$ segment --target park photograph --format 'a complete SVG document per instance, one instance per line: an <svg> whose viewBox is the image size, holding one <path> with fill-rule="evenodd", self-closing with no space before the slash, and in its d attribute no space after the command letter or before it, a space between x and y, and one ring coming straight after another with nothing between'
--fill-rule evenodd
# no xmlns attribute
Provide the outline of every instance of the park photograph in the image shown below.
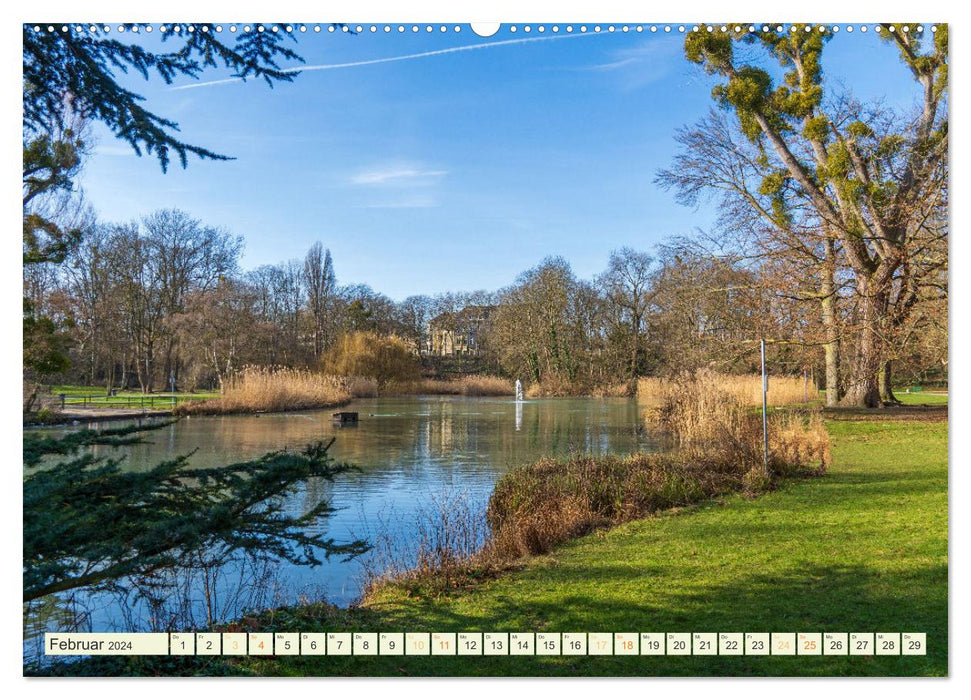
<svg viewBox="0 0 971 700"><path fill-rule="evenodd" d="M947 23L726 23L28 22L22 25L22 675L35 677L949 677L949 52Z"/></svg>

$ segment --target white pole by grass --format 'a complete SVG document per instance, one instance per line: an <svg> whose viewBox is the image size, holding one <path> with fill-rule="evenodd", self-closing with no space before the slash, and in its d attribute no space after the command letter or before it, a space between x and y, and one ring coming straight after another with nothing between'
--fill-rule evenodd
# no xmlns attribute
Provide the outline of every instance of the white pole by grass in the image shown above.
<svg viewBox="0 0 971 700"><path fill-rule="evenodd" d="M765 355L765 339L760 340L761 360L762 388L762 412L763 434L763 454L764 472L767 477L769 475L768 458L767 408L768 377L766 372Z"/></svg>

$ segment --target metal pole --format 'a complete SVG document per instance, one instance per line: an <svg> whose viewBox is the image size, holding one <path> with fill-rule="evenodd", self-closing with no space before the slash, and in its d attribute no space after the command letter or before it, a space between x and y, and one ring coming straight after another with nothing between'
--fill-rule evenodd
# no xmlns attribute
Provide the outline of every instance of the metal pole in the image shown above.
<svg viewBox="0 0 971 700"><path fill-rule="evenodd" d="M768 456L767 408L768 376L767 378L765 359L765 339L760 340L761 360L762 386L762 412L763 434L763 448L764 470L765 475L769 476Z"/></svg>

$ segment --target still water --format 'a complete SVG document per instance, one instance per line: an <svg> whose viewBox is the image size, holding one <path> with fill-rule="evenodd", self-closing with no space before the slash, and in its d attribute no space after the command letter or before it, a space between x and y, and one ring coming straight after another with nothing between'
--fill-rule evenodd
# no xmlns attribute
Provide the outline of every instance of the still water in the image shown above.
<svg viewBox="0 0 971 700"><path fill-rule="evenodd" d="M168 427L146 434L147 444L124 448L126 469L145 470L164 459L191 452L190 465L208 468L252 458L283 448L298 449L311 442L337 437L330 453L336 460L353 464L359 470L338 476L334 483L316 480L291 497L290 508L299 512L326 498L337 512L319 522L318 531L339 542L361 538L373 541L392 536L401 557L413 546L417 521L447 502L459 499L474 512L483 512L494 483L506 471L548 455L564 456L572 453L621 454L658 449L658 441L645 431L636 399L542 399L517 403L510 399L439 397L360 399L342 410L359 412L360 420L357 425L341 426L331 423L331 410L257 415L188 417ZM350 605L361 591L364 560L342 562L334 559L314 568L283 564L275 569L274 578L291 601L302 595L340 605ZM106 608L93 616L93 629L103 629L112 613ZM118 452L110 448L101 448L103 454Z"/></svg>

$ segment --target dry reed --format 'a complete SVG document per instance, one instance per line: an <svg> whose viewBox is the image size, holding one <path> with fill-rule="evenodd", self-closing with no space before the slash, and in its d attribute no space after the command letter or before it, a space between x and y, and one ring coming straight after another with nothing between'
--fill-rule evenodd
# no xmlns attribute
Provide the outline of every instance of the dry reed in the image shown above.
<svg viewBox="0 0 971 700"><path fill-rule="evenodd" d="M183 404L183 411L190 413L234 413L300 410L337 406L345 403L353 397L347 386L356 386L353 382L337 377L302 370L282 368L247 367L224 384L221 396L210 401Z"/></svg>
<svg viewBox="0 0 971 700"><path fill-rule="evenodd" d="M367 377L353 376L344 377L339 380L346 392L355 398L370 398L379 396L379 386L377 380Z"/></svg>
<svg viewBox="0 0 971 700"><path fill-rule="evenodd" d="M387 393L394 394L451 395L472 396L514 396L514 386L510 380L492 375L469 375L448 379L432 379L428 378L417 381L396 384L388 387Z"/></svg>
<svg viewBox="0 0 971 700"><path fill-rule="evenodd" d="M489 504L487 515L492 534L487 546L493 559L514 559L548 552L558 544L596 529L643 517L660 510L687 505L741 488L744 470L730 467L721 459L689 459L683 454L636 454L629 457L576 455L566 459L546 459L509 473L498 482Z"/></svg>
<svg viewBox="0 0 971 700"><path fill-rule="evenodd" d="M634 396L636 394L637 386L635 382L617 382L619 383L602 384L596 387L591 391L591 395L597 398L625 398Z"/></svg>
<svg viewBox="0 0 971 700"><path fill-rule="evenodd" d="M534 382L527 386L524 393L528 398L543 398L577 396L582 396L589 393L589 388L556 376L547 376L542 378L539 382Z"/></svg>
<svg viewBox="0 0 971 700"><path fill-rule="evenodd" d="M488 535L488 528L480 505L472 502L468 494L461 492L445 492L431 495L415 513L410 531L406 534L400 527L401 517L394 513L379 518L378 533L367 538L374 544L364 563L365 586L360 599L372 603L388 585L404 588L411 595L426 593L446 593L475 580L489 565L482 559L482 546Z"/></svg>
<svg viewBox="0 0 971 700"><path fill-rule="evenodd" d="M697 374L704 377L705 385L730 394L744 406L761 406L762 396L762 383L761 376L756 374L744 375L729 375L701 369ZM808 387L803 377L779 375L769 377L768 405L779 406L806 403L807 398L811 402L819 396L814 386L810 383ZM672 391L677 391L683 382L677 378L673 379L666 379L654 377L643 377L638 380L637 393L641 402L652 406L664 402Z"/></svg>

